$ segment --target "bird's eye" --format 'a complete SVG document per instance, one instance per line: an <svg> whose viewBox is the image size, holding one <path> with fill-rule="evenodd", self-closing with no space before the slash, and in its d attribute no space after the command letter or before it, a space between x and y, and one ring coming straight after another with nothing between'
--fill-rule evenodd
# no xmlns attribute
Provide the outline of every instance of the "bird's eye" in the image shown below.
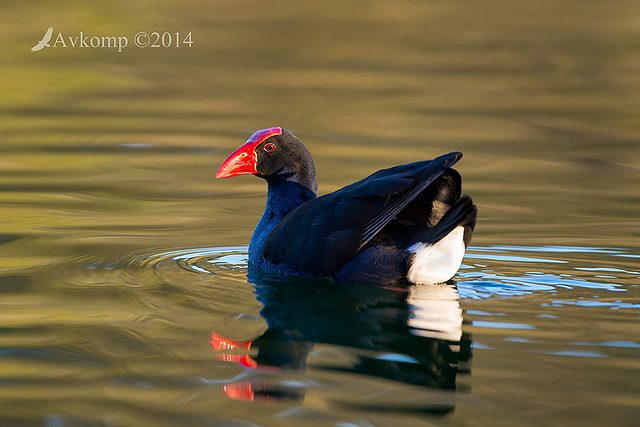
<svg viewBox="0 0 640 427"><path fill-rule="evenodd" d="M275 149L275 144L271 143L269 143L265 145L264 148L267 152L273 152Z"/></svg>

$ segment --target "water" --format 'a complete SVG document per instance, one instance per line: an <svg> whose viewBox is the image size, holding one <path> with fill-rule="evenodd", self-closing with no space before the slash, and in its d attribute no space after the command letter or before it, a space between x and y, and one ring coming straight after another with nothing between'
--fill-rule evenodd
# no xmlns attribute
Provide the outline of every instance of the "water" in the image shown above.
<svg viewBox="0 0 640 427"><path fill-rule="evenodd" d="M156 425L635 425L640 414L640 230L638 219L640 176L638 107L640 18L635 2L540 2L528 5L496 1L433 4L407 1L337 3L189 2L188 7L140 1L96 4L10 2L3 6L0 96L0 426ZM463 176L463 191L473 196L480 213L473 240L453 286L380 288L263 277L247 268L247 242L264 206L265 184L251 176L218 181L212 178L220 162L256 129L279 125L292 130L309 145L324 194L379 169L460 149L466 154L457 168ZM50 25L64 34L134 35L139 31L193 32L192 49L49 49L29 51Z"/></svg>

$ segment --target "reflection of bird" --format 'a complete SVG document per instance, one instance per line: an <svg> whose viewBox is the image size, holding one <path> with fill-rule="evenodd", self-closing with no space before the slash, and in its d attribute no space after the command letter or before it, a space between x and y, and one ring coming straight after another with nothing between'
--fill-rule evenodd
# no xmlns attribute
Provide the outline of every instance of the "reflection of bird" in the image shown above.
<svg viewBox="0 0 640 427"><path fill-rule="evenodd" d="M53 32L54 28L53 27L49 27L45 33L43 37L35 46L31 48L31 51L34 52L38 51L42 49L46 46L46 47L50 47L48 43L52 37Z"/></svg>
<svg viewBox="0 0 640 427"><path fill-rule="evenodd" d="M448 284L412 285L408 287L380 287L344 284L338 287L322 279L294 278L277 278L262 274L250 265L248 279L255 284L255 291L258 301L264 305L260 313L269 327L261 335L249 341L233 341L216 332L211 333L211 345L220 361L234 362L249 370L272 374L275 380L268 380L262 375L243 377L241 382L230 382L224 386L224 393L233 399L248 400L302 400L306 392L306 387L292 387L279 377L293 372L304 372L309 362L313 368L388 379L398 382L416 385L430 389L456 390L456 374L469 372L469 361L471 357L471 336L462 331L463 318L456 287ZM333 365L323 358L315 359L312 355L317 344L339 348L349 362ZM437 399L415 399L421 411L436 413L450 412L454 406L438 395ZM378 404L391 408L388 402L377 402L371 406Z"/></svg>
<svg viewBox="0 0 640 427"><path fill-rule="evenodd" d="M317 183L313 161L309 152L302 142L287 130L276 127L255 132L247 142L228 157L219 168L216 177L223 178L246 174L255 174L268 182L268 195L265 211L252 236L249 251L249 262L265 271L287 275L328 276L339 282L386 284L407 281L420 284L445 282L452 278L460 266L475 223L477 210L470 197L461 195L461 177L452 167L463 155L458 152L449 153L430 161L422 161L381 170L362 180L322 197L317 196Z"/></svg>

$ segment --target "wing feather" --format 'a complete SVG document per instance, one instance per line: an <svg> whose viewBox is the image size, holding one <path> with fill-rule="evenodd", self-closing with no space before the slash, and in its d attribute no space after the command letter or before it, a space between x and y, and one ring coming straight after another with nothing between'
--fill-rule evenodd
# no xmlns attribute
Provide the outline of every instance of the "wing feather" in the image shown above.
<svg viewBox="0 0 640 427"><path fill-rule="evenodd" d="M402 210L434 181L462 157L461 153L453 152L429 161L418 162L381 170L362 180L334 192L307 202L290 213L273 229L265 244L263 254L266 260L272 263L287 266L282 269L293 274L300 273L316 275L331 275L352 258Z"/></svg>

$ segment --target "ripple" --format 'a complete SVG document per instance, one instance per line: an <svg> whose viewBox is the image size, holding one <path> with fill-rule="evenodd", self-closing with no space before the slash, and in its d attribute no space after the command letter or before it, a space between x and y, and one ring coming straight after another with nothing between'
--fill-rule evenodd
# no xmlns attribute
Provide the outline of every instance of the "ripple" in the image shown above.
<svg viewBox="0 0 640 427"><path fill-rule="evenodd" d="M479 299L522 296L541 292L556 293L566 290L581 290L588 291L597 290L607 292L627 292L638 272L631 265L625 265L620 256L629 255L626 250L618 248L559 246L527 247L523 246L491 246L489 247L470 247L465 257L465 263L461 268L456 277L461 298ZM583 303L573 302L573 304L599 304L597 300ZM601 302L602 305L615 306L613 302ZM535 265L539 265L539 271L532 269ZM553 258L549 254L557 254ZM604 277L603 272L609 273Z"/></svg>
<svg viewBox="0 0 640 427"><path fill-rule="evenodd" d="M568 306L591 307L609 307L612 309L640 309L640 304L637 304L619 301L609 302L593 300L565 301L555 300L550 304L543 304L543 306L550 306L557 307Z"/></svg>
<svg viewBox="0 0 640 427"><path fill-rule="evenodd" d="M586 267L577 267L576 270L588 271L599 272L606 272L621 273L635 275L640 275L640 272L636 271L630 271L622 269L617 268L597 267L590 268Z"/></svg>
<svg viewBox="0 0 640 427"><path fill-rule="evenodd" d="M600 343L588 342L576 342L572 345L591 346L614 347L636 349L640 349L640 343L634 341L618 340L608 341Z"/></svg>
<svg viewBox="0 0 640 427"><path fill-rule="evenodd" d="M226 268L246 268L248 256L247 254L248 246L231 246L229 247L214 247L186 249L169 251L158 253L146 253L133 256L128 262L130 266L143 268L157 265L167 261L175 262L176 264L185 269L208 274L215 273L206 268L203 268L200 263L208 263Z"/></svg>
<svg viewBox="0 0 640 427"><path fill-rule="evenodd" d="M203 312L218 313L233 319L247 310L259 306L255 298L253 286L247 282L247 246L227 246L221 247L188 248L151 253L136 254L127 261L128 268L135 275L148 276L152 271L154 280L159 281L161 291L175 295L180 295L186 305ZM238 320L234 324L258 323Z"/></svg>
<svg viewBox="0 0 640 427"><path fill-rule="evenodd" d="M543 292L556 293L564 290L580 289L590 291L627 292L626 284L629 280L636 279L639 272L632 265L623 265L625 259L619 256L634 255L620 248L557 246L529 247L525 246L491 246L487 247L470 247L465 256L465 261L456 277L461 298L482 299L497 297L515 297ZM187 272L201 277L222 276L246 282L248 246L228 246L222 247L191 248L151 253L136 254L125 261L130 268L143 269L151 268L158 274L165 277ZM637 308L634 304L621 306L612 302L587 301L579 302L564 301L558 304L570 304L588 306L596 305L626 308ZM603 271L609 275L603 276ZM169 281L178 281L174 278Z"/></svg>
<svg viewBox="0 0 640 427"><path fill-rule="evenodd" d="M577 253L600 254L624 254L625 250L618 248L588 247L566 246L545 246L535 247L511 245L496 245L488 247L482 248L485 251L508 252L515 252L513 251L526 252L553 253Z"/></svg>
<svg viewBox="0 0 640 427"><path fill-rule="evenodd" d="M549 352L545 354L557 356L583 357L596 358L606 358L607 356L599 352L593 351L584 351L566 350L564 351Z"/></svg>
<svg viewBox="0 0 640 427"><path fill-rule="evenodd" d="M476 327L488 328L501 329L515 329L524 330L535 329L535 327L531 325L522 323L504 322L487 321L483 321L473 320L472 325Z"/></svg>
<svg viewBox="0 0 640 427"><path fill-rule="evenodd" d="M500 255L478 254L467 254L464 258L471 259L498 260L503 261L529 262L536 263L567 263L567 261L550 259L539 258L535 258L519 256Z"/></svg>

